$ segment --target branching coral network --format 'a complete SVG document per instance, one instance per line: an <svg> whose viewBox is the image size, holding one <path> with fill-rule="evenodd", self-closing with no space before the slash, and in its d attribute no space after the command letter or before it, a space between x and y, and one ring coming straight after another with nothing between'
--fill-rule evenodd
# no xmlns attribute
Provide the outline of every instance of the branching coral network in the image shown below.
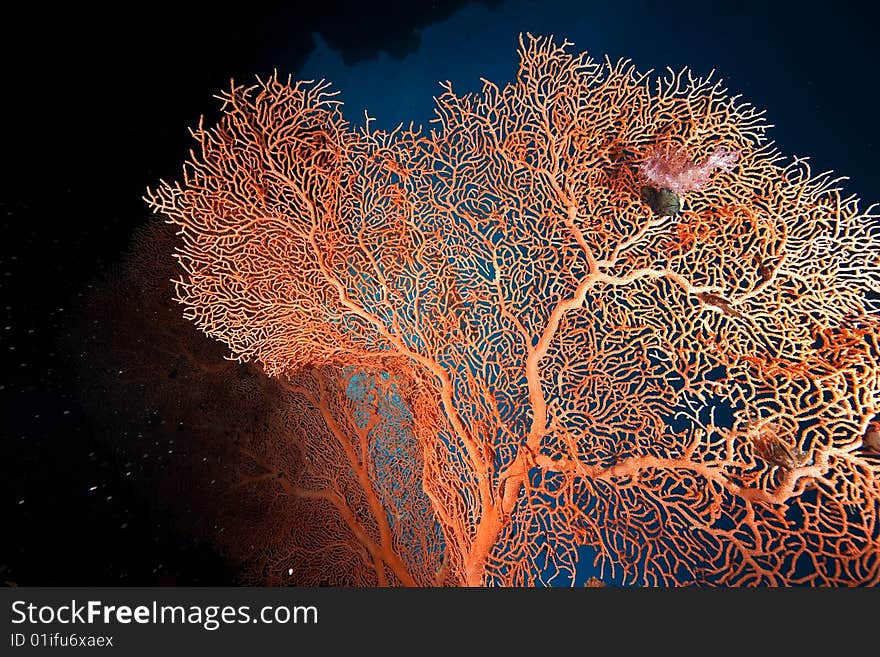
<svg viewBox="0 0 880 657"><path fill-rule="evenodd" d="M197 146L181 180L147 192L149 206L179 228L177 297L200 330L226 343L235 359L258 362L269 375L286 379L310 368L353 368L401 391L395 399L421 452L420 479L443 539L431 543L436 582L466 585L582 584L586 571L609 583L652 585L863 585L880 583L878 456L864 436L876 436L880 366L877 293L880 289L878 216L841 192L829 175L813 175L804 159L786 162L767 139L764 116L711 79L683 70L658 77L638 73L630 62L599 61L567 51L572 44L527 35L521 39L516 80L502 88L484 79L482 92L458 96L446 82L431 130L352 128L326 83L283 81L276 76L223 93L223 117L215 127L194 129ZM423 518L391 496L383 504L391 519ZM363 471L375 481L384 472L372 462Z"/></svg>

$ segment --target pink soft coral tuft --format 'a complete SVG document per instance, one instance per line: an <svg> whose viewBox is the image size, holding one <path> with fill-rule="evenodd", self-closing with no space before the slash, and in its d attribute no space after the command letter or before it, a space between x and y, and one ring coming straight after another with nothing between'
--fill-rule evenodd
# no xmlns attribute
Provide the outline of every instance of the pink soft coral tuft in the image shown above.
<svg viewBox="0 0 880 657"><path fill-rule="evenodd" d="M641 172L646 181L659 189L667 189L677 194L700 190L704 187L710 175L715 169L728 170L733 167L741 154L737 151L729 151L719 147L701 164L696 164L682 147L668 152L657 148L640 167Z"/></svg>

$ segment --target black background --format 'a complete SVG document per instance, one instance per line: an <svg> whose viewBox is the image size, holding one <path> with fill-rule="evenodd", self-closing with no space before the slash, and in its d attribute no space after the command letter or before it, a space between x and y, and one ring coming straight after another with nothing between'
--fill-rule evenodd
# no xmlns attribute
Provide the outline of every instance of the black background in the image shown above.
<svg viewBox="0 0 880 657"><path fill-rule="evenodd" d="M449 15L464 2L360 2L325 0L310 4L216 3L121 3L103 8L39 3L7 13L2 23L2 175L0 179L0 334L2 341L0 389L4 529L0 530L0 580L16 585L209 584L234 583L234 576L210 547L180 537L168 524L166 512L171 500L156 500L133 489L112 454L112 436L97 435L73 393L77 376L61 351L70 313L94 279L123 253L134 231L149 215L141 198L148 184L177 177L191 143L186 127L195 125L202 113L209 122L218 106L212 95L229 84L230 77L244 81L283 65L294 72L313 48L311 33L316 30L351 63L380 51L401 57L419 42L414 29Z"/></svg>

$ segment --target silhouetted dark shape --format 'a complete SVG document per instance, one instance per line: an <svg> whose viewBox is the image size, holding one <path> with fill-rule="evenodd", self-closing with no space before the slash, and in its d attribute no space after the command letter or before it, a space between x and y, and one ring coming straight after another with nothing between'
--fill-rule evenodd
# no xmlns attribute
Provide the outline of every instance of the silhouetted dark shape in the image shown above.
<svg viewBox="0 0 880 657"><path fill-rule="evenodd" d="M270 379L257 367L225 360L225 350L183 320L169 279L177 272L170 254L175 239L173 227L156 221L139 233L130 256L95 291L82 316L76 347L89 367L83 373L83 399L134 475L141 490L167 508L182 535L211 541L232 562L244 583L301 585L437 585L445 583L442 534L421 486L422 460L403 399L408 393L407 381L379 372L325 366L302 370L295 377Z"/></svg>

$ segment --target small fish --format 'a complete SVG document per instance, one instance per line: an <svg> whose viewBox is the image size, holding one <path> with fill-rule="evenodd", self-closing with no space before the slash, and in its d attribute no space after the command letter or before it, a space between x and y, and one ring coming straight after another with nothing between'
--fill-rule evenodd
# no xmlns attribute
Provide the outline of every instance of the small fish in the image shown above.
<svg viewBox="0 0 880 657"><path fill-rule="evenodd" d="M654 212L657 217L670 216L675 217L680 213L681 207L680 201L677 195L673 192L667 189L658 189L648 186L643 186L640 191L641 200L647 204Z"/></svg>
<svg viewBox="0 0 880 657"><path fill-rule="evenodd" d="M772 427L761 432L753 438L753 443L760 458L772 465L788 470L799 468L807 463L807 454L798 448L785 441L776 434Z"/></svg>
<svg viewBox="0 0 880 657"><path fill-rule="evenodd" d="M771 278L772 272L770 268L766 265L764 261L760 256L756 256L756 260L758 265L757 270L763 282L765 282Z"/></svg>
<svg viewBox="0 0 880 657"><path fill-rule="evenodd" d="M743 317L742 313L731 307L731 302L727 299L716 294L705 292L696 294L697 298L702 302L719 308L725 314L737 318L741 318Z"/></svg>

